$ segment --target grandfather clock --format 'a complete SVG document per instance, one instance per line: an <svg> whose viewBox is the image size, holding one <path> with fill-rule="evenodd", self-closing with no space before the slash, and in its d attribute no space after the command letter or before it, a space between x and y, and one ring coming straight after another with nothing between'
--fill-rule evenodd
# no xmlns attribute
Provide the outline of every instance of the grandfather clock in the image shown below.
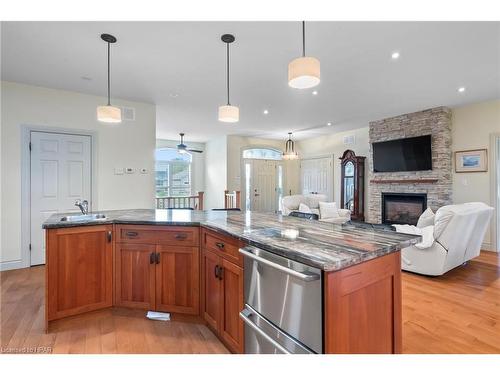
<svg viewBox="0 0 500 375"><path fill-rule="evenodd" d="M351 211L351 219L355 220L364 221L364 184L365 162L365 157L355 155L354 151L350 150L346 150L341 158L341 208L348 209Z"/></svg>

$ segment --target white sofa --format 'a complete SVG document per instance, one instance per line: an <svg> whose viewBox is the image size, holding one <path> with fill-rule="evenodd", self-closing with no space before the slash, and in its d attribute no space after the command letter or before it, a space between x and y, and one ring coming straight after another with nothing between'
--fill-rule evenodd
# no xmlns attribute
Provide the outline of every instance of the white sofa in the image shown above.
<svg viewBox="0 0 500 375"><path fill-rule="evenodd" d="M431 246L423 249L413 246L402 249L402 269L421 274L435 276L441 275L471 259L479 255L482 242L492 216L494 209L481 202L473 202L461 204L444 206L438 209L435 215L433 234L434 240Z"/></svg>
<svg viewBox="0 0 500 375"><path fill-rule="evenodd" d="M346 209L339 209L338 211L339 217L334 218L322 219L320 214L319 207L319 202L328 202L328 199L326 195L316 194L310 194L306 195L292 195L283 197L281 202L282 204L282 215L288 215L294 211L298 211L300 203L307 205L311 209L312 213L319 215L319 221L325 222L336 223L342 224L350 220L350 211Z"/></svg>

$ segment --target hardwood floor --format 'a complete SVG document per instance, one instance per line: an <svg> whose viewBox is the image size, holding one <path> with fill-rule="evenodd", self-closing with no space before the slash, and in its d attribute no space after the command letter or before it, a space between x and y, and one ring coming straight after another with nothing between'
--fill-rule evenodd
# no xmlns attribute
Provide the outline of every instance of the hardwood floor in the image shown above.
<svg viewBox="0 0 500 375"><path fill-rule="evenodd" d="M36 350L43 353L180 353L229 353L225 347L205 325L181 320L165 322L146 320L144 311L124 308L111 308L60 320L50 324L50 333L45 335L44 324L44 266L0 272L0 325L1 336L0 343L2 353L13 353L27 351L32 352Z"/></svg>
<svg viewBox="0 0 500 375"><path fill-rule="evenodd" d="M440 277L427 277L403 272L403 287L402 291L403 311L403 353L500 353L500 258L498 253L482 251L480 256L462 266L455 269Z"/></svg>
<svg viewBox="0 0 500 375"><path fill-rule="evenodd" d="M1 336L0 345L3 353L25 351L34 351L58 353L229 353L226 349L205 325L181 321L162 322L146 320L144 311L119 308L108 309L61 320L53 323L49 334L44 333L44 267L0 272L0 326ZM481 256L441 277L427 277L403 272L403 353L500 353L500 258L497 253L482 252Z"/></svg>

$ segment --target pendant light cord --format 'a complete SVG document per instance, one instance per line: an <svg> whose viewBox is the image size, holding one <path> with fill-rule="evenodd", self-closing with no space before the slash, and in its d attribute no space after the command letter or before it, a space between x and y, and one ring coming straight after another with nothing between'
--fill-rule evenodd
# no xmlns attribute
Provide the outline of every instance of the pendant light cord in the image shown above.
<svg viewBox="0 0 500 375"><path fill-rule="evenodd" d="M302 21L302 39L303 39L302 43L303 45L302 44L303 50L302 57L305 57L305 21Z"/></svg>
<svg viewBox="0 0 500 375"><path fill-rule="evenodd" d="M226 43L227 47L227 105L230 105L230 99L229 82L230 78L229 77L229 43Z"/></svg>
<svg viewBox="0 0 500 375"><path fill-rule="evenodd" d="M107 81L108 95L108 106L110 106L111 105L110 100L110 44L108 41L107 46L108 47L107 49L108 57L107 55L108 64L107 71L108 77Z"/></svg>

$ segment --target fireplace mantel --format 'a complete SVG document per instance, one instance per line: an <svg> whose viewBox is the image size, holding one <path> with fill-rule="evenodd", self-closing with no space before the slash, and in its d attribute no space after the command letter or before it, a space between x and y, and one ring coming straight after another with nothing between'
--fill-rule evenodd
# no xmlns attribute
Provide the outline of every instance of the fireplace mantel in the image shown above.
<svg viewBox="0 0 500 375"><path fill-rule="evenodd" d="M437 183L439 179L372 179L371 178L370 183L375 183L379 184L386 183L390 183L409 184L420 183L424 184L433 183Z"/></svg>

